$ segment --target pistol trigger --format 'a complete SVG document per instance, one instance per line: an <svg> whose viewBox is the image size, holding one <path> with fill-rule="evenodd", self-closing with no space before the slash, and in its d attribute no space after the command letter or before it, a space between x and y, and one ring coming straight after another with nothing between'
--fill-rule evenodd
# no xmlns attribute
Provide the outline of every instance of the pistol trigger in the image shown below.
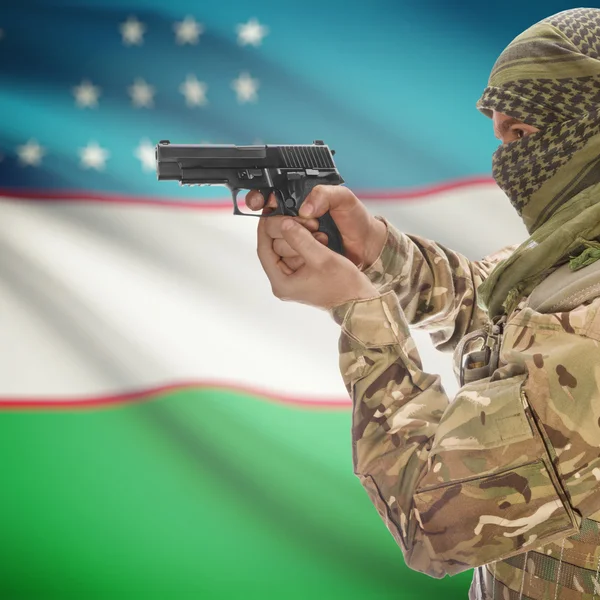
<svg viewBox="0 0 600 600"><path fill-rule="evenodd" d="M263 197L265 207L268 204L271 192L271 188L265 188L257 190L262 194Z"/></svg>
<svg viewBox="0 0 600 600"><path fill-rule="evenodd" d="M268 206L271 194L274 194L277 204L276 208L269 206L268 216L273 216L286 214L283 211L283 207L281 195L276 188L264 188L259 190L262 195L265 201L265 206Z"/></svg>

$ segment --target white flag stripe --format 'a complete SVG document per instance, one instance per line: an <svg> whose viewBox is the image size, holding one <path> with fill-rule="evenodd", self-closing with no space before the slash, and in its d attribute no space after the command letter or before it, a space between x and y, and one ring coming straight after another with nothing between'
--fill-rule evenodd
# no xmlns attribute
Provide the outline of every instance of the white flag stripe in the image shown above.
<svg viewBox="0 0 600 600"><path fill-rule="evenodd" d="M41 202L6 199L0 203L0 318L3 335L0 358L0 399L44 400L106 397L173 384L218 382L283 398L303 399L307 402L350 402L338 371L337 342L340 330L325 312L275 299L256 256L256 219L234 217L229 211L204 211L191 208L88 202ZM422 201L367 203L374 214L383 214L404 231L431 237L476 259L506 244L522 241L525 235L523 226L502 193L490 185L449 192ZM427 370L440 373L450 395L456 390L448 356L434 352L425 333L414 331Z"/></svg>

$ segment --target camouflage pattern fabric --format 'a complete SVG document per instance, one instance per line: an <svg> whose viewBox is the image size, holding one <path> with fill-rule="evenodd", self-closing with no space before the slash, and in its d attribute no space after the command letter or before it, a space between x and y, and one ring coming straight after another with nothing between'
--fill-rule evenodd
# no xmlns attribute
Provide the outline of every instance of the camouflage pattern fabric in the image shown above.
<svg viewBox="0 0 600 600"><path fill-rule="evenodd" d="M518 245L507 246L478 262L470 262L464 256L441 245L418 236L402 234L382 216L376 218L385 224L388 230L387 240L377 260L364 272L382 294L393 290L399 299L404 314L410 325L430 332L432 341L437 350L451 353L464 335L482 327L489 321L488 313L481 309L476 301L476 290L500 262L511 256ZM446 265L446 268L435 268L439 265Z"/></svg>
<svg viewBox="0 0 600 600"><path fill-rule="evenodd" d="M431 241L402 233L386 222L389 236L379 258L365 272L381 293L378 298L345 303L329 311L340 327L340 371L353 402L352 439L354 470L411 568L437 578L476 567L471 598L585 598L600 594L599 578L600 462L600 298L586 303L567 313L543 314L526 307L524 299L508 317L501 349L499 368L490 377L464 385L452 401L444 391L438 375L424 373L419 355L410 334L409 326L427 329L438 349L450 351L467 332L486 324L486 314L477 306L477 288L497 262L512 252L510 247L478 263Z"/></svg>
<svg viewBox="0 0 600 600"><path fill-rule="evenodd" d="M478 569L475 578L475 585L480 584L486 592L479 594L479 597L512 598L559 598L563 600L579 600L586 598L600 597L599 571L600 547L600 523L589 519L583 519L580 532L569 539L544 546L543 551L530 551Z"/></svg>
<svg viewBox="0 0 600 600"><path fill-rule="evenodd" d="M480 302L493 317L512 310L521 296L526 295L553 269L586 249L586 242L600 237L600 9L581 8L564 11L537 23L515 38L502 53L494 65L487 85L476 107L490 118L494 110L537 127L540 131L500 146L492 156L492 176L507 195L531 234L510 260L500 264L480 291Z"/></svg>

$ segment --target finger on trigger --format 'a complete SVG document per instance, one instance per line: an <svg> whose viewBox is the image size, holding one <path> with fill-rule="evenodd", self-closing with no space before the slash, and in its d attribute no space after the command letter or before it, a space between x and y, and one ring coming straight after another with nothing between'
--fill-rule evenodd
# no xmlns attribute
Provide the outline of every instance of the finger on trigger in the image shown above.
<svg viewBox="0 0 600 600"><path fill-rule="evenodd" d="M267 205L268 206L272 208L277 208L278 204L277 205L277 200L274 192L269 195L269 197Z"/></svg>
<svg viewBox="0 0 600 600"><path fill-rule="evenodd" d="M255 190L251 190L245 197L245 202L248 207L252 210L258 210L264 207L264 200L261 193Z"/></svg>

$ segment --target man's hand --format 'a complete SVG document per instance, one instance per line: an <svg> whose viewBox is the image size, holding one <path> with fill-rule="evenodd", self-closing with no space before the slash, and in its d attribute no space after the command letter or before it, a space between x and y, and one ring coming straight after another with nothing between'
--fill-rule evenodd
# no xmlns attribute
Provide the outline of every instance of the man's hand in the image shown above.
<svg viewBox="0 0 600 600"><path fill-rule="evenodd" d="M267 233L267 224L276 217L260 218L258 229L258 243L257 248L260 261L270 281L274 295L282 300L299 302L327 310L348 301L373 298L378 296L378 292L368 279L351 261L320 244L307 229L289 217L283 217L280 229L284 240L304 262L295 272L283 263L282 259L274 250L274 239Z"/></svg>
<svg viewBox="0 0 600 600"><path fill-rule="evenodd" d="M387 234L385 224L375 218L367 210L363 203L346 187L334 185L317 185L310 193L300 208L300 217L293 217L308 229L320 243L327 245L327 234L316 233L318 228L317 218L329 211L341 234L344 246L345 256L360 269L365 269L377 259L384 245ZM286 217L275 216L267 219L267 234L274 239L273 249L293 272L304 264L302 257L286 242L281 231L281 223ZM264 206L264 201L260 192L253 190L246 195L246 205L253 210L258 210ZM273 193L268 200L267 207L277 207L276 200Z"/></svg>

